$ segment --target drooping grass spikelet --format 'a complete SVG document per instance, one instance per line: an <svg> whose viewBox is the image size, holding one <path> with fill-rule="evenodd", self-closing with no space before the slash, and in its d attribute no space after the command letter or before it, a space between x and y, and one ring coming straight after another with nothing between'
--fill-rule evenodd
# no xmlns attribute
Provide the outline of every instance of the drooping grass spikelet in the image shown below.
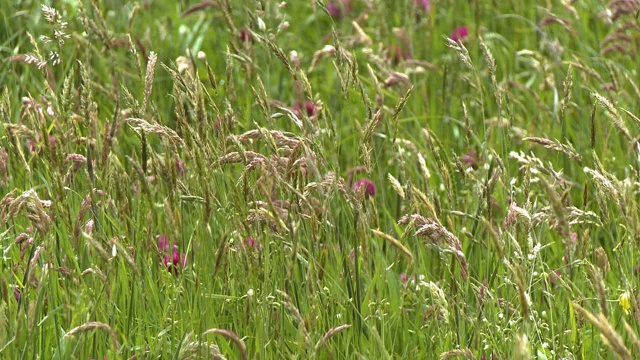
<svg viewBox="0 0 640 360"><path fill-rule="evenodd" d="M602 271L591 264L589 264L589 268L590 272L598 297L601 311L604 316L607 317L609 312L607 303L605 285L603 280L603 276Z"/></svg>
<svg viewBox="0 0 640 360"><path fill-rule="evenodd" d="M466 279L468 275L468 265L464 254L462 251L462 244L458 238L439 223L416 214L412 215L404 215L397 223L404 225L408 224L418 228L414 234L415 236L426 237L429 241L427 245L445 253L452 253L454 257L458 262L461 268L461 275Z"/></svg>
<svg viewBox="0 0 640 360"><path fill-rule="evenodd" d="M243 340L238 337L235 333L230 330L224 329L212 328L214 329L209 329L205 331L202 335L203 336L210 334L216 334L221 335L233 341L236 345L238 349L243 360L247 360L248 356L246 346Z"/></svg>
<svg viewBox="0 0 640 360"><path fill-rule="evenodd" d="M0 202L0 219L5 223L21 214L30 220L35 228L43 235L49 231L52 221L46 209L52 207L52 201L48 200L41 200L34 189L31 189L26 191L14 198L15 190L5 195Z"/></svg>
<svg viewBox="0 0 640 360"><path fill-rule="evenodd" d="M571 101L571 89L573 85L573 68L570 63L567 72L563 85L564 91L564 95L561 103L560 110L560 121L566 121L564 118L567 107Z"/></svg>
<svg viewBox="0 0 640 360"><path fill-rule="evenodd" d="M405 199L405 192L402 186L398 180L392 175L390 173L386 175L388 179L391 184L392 188L393 188L400 198Z"/></svg>
<svg viewBox="0 0 640 360"><path fill-rule="evenodd" d="M556 217L559 229L558 229L565 243L569 241L570 235L570 231L569 224L567 220L567 210L562 201L560 196L552 185L543 177L538 177L539 181L543 184L548 196L550 204L553 210Z"/></svg>
<svg viewBox="0 0 640 360"><path fill-rule="evenodd" d="M439 316L439 320L443 321L448 324L449 320L449 304L447 300L444 292L441 287L437 284L433 282L429 282L425 285L431 296L434 302L434 306Z"/></svg>
<svg viewBox="0 0 640 360"><path fill-rule="evenodd" d="M397 248L408 257L410 263L413 257L413 256L410 250L399 241L390 235L375 229L371 229L372 232L376 235L381 237L389 242L395 247Z"/></svg>
<svg viewBox="0 0 640 360"><path fill-rule="evenodd" d="M531 358L531 353L528 339L526 334L521 334L516 337L515 345L515 349L514 360L527 360Z"/></svg>
<svg viewBox="0 0 640 360"><path fill-rule="evenodd" d="M520 266L516 263L513 263L513 269L514 277L517 288L520 305L521 316L525 319L529 319L531 303L530 296L529 298Z"/></svg>
<svg viewBox="0 0 640 360"><path fill-rule="evenodd" d="M602 272L604 276L610 269L610 264L605 250L601 246L597 248L596 248L594 252L595 261Z"/></svg>
<svg viewBox="0 0 640 360"><path fill-rule="evenodd" d="M112 345L114 349L118 348L117 336L115 332L108 324L95 321L91 321L78 326L72 329L65 334L64 337L71 337L96 330L101 330L106 332L110 336Z"/></svg>
<svg viewBox="0 0 640 360"><path fill-rule="evenodd" d="M564 153L572 159L577 161L579 164L582 160L580 155L575 149L572 145L563 144L549 139L544 138L532 137L526 137L521 140L532 142L541 145L546 148Z"/></svg>
<svg viewBox="0 0 640 360"><path fill-rule="evenodd" d="M299 311L297 307L293 304L291 299L289 295L283 291L277 290L277 291L283 298L282 304L286 310L287 309L294 319L298 326L298 328L302 334L305 342L310 346L311 345L310 341L311 341L309 333L307 329L307 325Z"/></svg>
<svg viewBox="0 0 640 360"><path fill-rule="evenodd" d="M619 334L615 330L603 314L596 316L575 302L571 303L575 310L587 319L590 323L596 327L605 341L605 343L621 360L632 360L633 358L629 350L625 345L623 340Z"/></svg>
<svg viewBox="0 0 640 360"><path fill-rule="evenodd" d="M129 117L124 120L131 125L135 130L138 130L148 134L155 134L160 136L165 137L170 140L173 146L181 145L185 144L184 143L183 139L172 129L154 122L152 123L140 118Z"/></svg>
<svg viewBox="0 0 640 360"><path fill-rule="evenodd" d="M144 88L143 103L142 108L144 111L147 107L152 90L155 73L155 67L158 57L157 53L151 50L147 63L147 68L144 82Z"/></svg>
<svg viewBox="0 0 640 360"><path fill-rule="evenodd" d="M344 324L332 328L324 334L324 336L316 343L314 352L317 354L322 347L323 345L327 345L329 340L336 335L341 332L345 330L350 328L352 326L349 324Z"/></svg>
<svg viewBox="0 0 640 360"><path fill-rule="evenodd" d="M475 360L476 358L470 349L454 349L456 350L452 350L442 353L440 356L440 360L446 360L454 358L462 357L468 359Z"/></svg>
<svg viewBox="0 0 640 360"><path fill-rule="evenodd" d="M184 337L180 347L180 352L177 354L176 358L180 360L194 360L203 357L210 358L214 360L228 360L221 352L218 346L214 344L205 343L201 340L193 340L194 336L193 333L188 333Z"/></svg>
<svg viewBox="0 0 640 360"><path fill-rule="evenodd" d="M607 117L624 136L628 139L632 138L630 133L624 121L619 114L615 106L605 97L597 93L592 93L592 95L597 101L604 109Z"/></svg>

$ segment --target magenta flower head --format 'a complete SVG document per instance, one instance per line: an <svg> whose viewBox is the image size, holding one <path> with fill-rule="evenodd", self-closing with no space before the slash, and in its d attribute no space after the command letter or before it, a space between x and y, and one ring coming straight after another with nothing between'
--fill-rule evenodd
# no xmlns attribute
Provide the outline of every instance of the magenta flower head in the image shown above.
<svg viewBox="0 0 640 360"><path fill-rule="evenodd" d="M31 139L28 139L27 141L30 152L31 153L35 153L37 151L37 147L36 142Z"/></svg>
<svg viewBox="0 0 640 360"><path fill-rule="evenodd" d="M332 17L337 18L341 16L341 11L339 7L335 5L331 2L328 2L326 5L329 13Z"/></svg>
<svg viewBox="0 0 640 360"><path fill-rule="evenodd" d="M250 236L246 239L246 245L250 247L254 247L256 244L256 239Z"/></svg>
<svg viewBox="0 0 640 360"><path fill-rule="evenodd" d="M259 239L253 237L253 236L249 236L241 241L244 248L244 250L248 253L258 253L262 250L262 246L259 240Z"/></svg>
<svg viewBox="0 0 640 360"><path fill-rule="evenodd" d="M478 167L480 160L476 152L474 151L469 151L464 155L462 159L464 164L469 168L476 169L478 169Z"/></svg>
<svg viewBox="0 0 640 360"><path fill-rule="evenodd" d="M163 264L171 274L178 271L182 268L187 266L187 259L186 254L180 254L180 252L177 244L173 244L170 251L169 239L166 234L160 234L158 238L158 245L159 249L163 254Z"/></svg>
<svg viewBox="0 0 640 360"><path fill-rule="evenodd" d="M178 158L178 159L175 160L175 164L177 173L179 176L184 176L186 171L186 165L185 161Z"/></svg>
<svg viewBox="0 0 640 360"><path fill-rule="evenodd" d="M375 184L372 180L365 178L363 178L359 180L354 184L354 189L357 191L362 191L363 188L366 195L371 197L375 196L376 192L376 188Z"/></svg>
<svg viewBox="0 0 640 360"><path fill-rule="evenodd" d="M451 39L456 42L465 40L468 36L468 29L466 25L454 29L451 35Z"/></svg>
<svg viewBox="0 0 640 360"><path fill-rule="evenodd" d="M430 0L415 0L416 7L421 11L426 12L430 12L431 9L431 5Z"/></svg>
<svg viewBox="0 0 640 360"><path fill-rule="evenodd" d="M407 280L407 276L406 273L401 273L400 275L400 279L403 284L406 284Z"/></svg>
<svg viewBox="0 0 640 360"><path fill-rule="evenodd" d="M248 28L245 28L241 30L238 36L241 43L253 43L254 40L252 35Z"/></svg>
<svg viewBox="0 0 640 360"><path fill-rule="evenodd" d="M305 110L308 116L308 117L312 117L314 115L315 111L315 105L313 102L306 100L305 103ZM296 115L296 116L300 117L302 115L301 111L301 107L299 101L294 104L293 110Z"/></svg>
<svg viewBox="0 0 640 360"><path fill-rule="evenodd" d="M160 234L158 238L158 246L160 250L160 251L164 252L168 251L169 247L169 240L168 235L164 234Z"/></svg>
<svg viewBox="0 0 640 360"><path fill-rule="evenodd" d="M94 221L95 220L91 219L85 224L85 227L84 232L90 235L92 235L94 226Z"/></svg>
<svg viewBox="0 0 640 360"><path fill-rule="evenodd" d="M350 0L333 0L335 1L330 1L326 3L327 9L331 17L335 18L339 18L346 14L351 13L351 5ZM344 11L344 15L343 13L342 9Z"/></svg>
<svg viewBox="0 0 640 360"><path fill-rule="evenodd" d="M392 45L388 47L387 59L391 59L389 60L393 63L391 64L397 65L402 62L411 58L409 52L404 50L400 45L396 45L394 46Z"/></svg>

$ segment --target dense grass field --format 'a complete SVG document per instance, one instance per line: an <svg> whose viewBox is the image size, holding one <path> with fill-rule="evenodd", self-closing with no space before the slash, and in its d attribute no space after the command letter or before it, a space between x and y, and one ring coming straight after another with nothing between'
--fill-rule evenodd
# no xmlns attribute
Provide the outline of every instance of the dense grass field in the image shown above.
<svg viewBox="0 0 640 360"><path fill-rule="evenodd" d="M202 0L14 0L0 8L0 359L640 359L640 73L640 1L338 0Z"/></svg>

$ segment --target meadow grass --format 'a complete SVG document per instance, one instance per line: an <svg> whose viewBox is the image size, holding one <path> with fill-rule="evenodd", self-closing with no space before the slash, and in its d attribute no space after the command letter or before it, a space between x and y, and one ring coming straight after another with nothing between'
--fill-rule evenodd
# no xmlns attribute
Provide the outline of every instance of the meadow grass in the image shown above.
<svg viewBox="0 0 640 360"><path fill-rule="evenodd" d="M8 359L450 359L631 359L640 356L638 262L640 246L640 93L638 81L639 1L577 1L331 0L163 1L73 0L46 2L21 0L0 8L0 245L0 357Z"/></svg>

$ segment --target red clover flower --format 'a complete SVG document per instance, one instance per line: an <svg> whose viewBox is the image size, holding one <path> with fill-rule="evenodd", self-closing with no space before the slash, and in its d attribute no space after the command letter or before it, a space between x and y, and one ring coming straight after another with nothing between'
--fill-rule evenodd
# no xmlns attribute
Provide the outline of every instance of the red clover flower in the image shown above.
<svg viewBox="0 0 640 360"><path fill-rule="evenodd" d="M187 259L186 254L180 254L180 252L177 244L173 244L170 252L169 237L165 234L160 234L158 240L158 246L160 250L163 254L163 263L169 272L172 273L179 270L187 266Z"/></svg>

